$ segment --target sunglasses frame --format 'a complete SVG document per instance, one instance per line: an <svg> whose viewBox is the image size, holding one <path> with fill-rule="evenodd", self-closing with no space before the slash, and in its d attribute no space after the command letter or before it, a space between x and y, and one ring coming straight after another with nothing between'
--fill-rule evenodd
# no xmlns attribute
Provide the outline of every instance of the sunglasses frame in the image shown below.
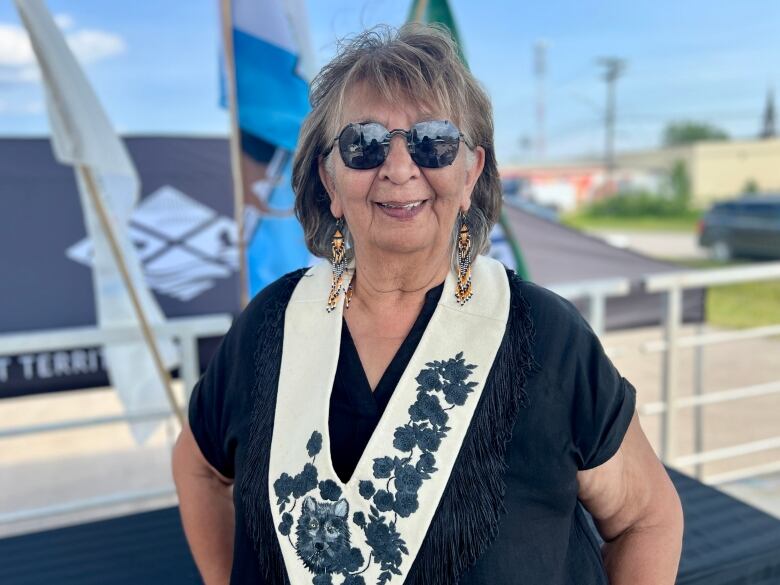
<svg viewBox="0 0 780 585"><path fill-rule="evenodd" d="M383 147L384 156L378 164L370 167L357 167L351 166L347 160L343 151L339 147L339 153L345 165L352 170L371 170L379 167L386 161L389 150L389 146L392 139L395 135L403 135L410 156L415 164L420 167L433 169L446 167L452 165L458 153L460 141L464 142L468 148L472 148L468 143L464 133L454 124L448 120L424 120L413 125L408 130L402 129L397 129L389 130L378 122L355 122L347 124L339 133L336 137L331 140L329 146L323 154L323 156L328 156L333 149L333 143L339 141L345 132L351 128L363 126L369 124L374 124L386 130L386 134L380 143ZM452 126L457 132L457 140L455 153L452 160L448 163L443 165L431 166L421 164L415 159L416 153L415 146L412 142L412 133L416 126L432 122L444 122Z"/></svg>

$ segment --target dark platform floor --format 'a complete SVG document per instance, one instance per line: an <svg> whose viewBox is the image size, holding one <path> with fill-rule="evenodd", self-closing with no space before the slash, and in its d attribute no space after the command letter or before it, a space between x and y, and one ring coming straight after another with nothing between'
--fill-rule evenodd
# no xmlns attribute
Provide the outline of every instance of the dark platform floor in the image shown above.
<svg viewBox="0 0 780 585"><path fill-rule="evenodd" d="M186 544L176 507L0 540L0 585L155 585L187 585L201 583ZM780 520L671 469L670 474L681 496L685 512L685 531L683 555L677 585L780 585Z"/></svg>

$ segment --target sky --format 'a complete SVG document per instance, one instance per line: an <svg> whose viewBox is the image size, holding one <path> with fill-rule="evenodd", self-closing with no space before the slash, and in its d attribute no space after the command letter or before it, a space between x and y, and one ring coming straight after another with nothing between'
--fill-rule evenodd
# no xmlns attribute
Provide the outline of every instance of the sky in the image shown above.
<svg viewBox="0 0 780 585"><path fill-rule="evenodd" d="M603 148L605 89L598 60L604 56L625 59L628 66L617 84L616 149L633 150L658 147L664 126L670 121L693 120L715 124L738 139L756 136L769 87L780 93L780 3L774 0L702 1L549 0L543 3L502 0L450 0L470 68L488 91L494 105L496 152L501 163L527 162L540 157L550 160L599 155ZM218 0L47 0L49 5L118 131L133 134L227 135L229 118L218 106ZM11 1L0 2L0 135L45 135L48 131L43 95L29 43ZM335 54L337 40L378 24L402 25L412 0L306 0L314 48L320 67ZM538 150L536 117L538 88L533 69L533 49L540 41L546 45L544 152Z"/></svg>

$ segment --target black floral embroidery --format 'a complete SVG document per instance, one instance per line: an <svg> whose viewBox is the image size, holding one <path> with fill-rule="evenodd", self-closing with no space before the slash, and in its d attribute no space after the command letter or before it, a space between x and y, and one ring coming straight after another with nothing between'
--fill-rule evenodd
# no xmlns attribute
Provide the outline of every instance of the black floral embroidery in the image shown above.
<svg viewBox="0 0 780 585"><path fill-rule="evenodd" d="M379 564L380 570L377 585L389 583L394 575L401 575L400 566L404 555L410 554L396 526L398 517L407 518L419 509L418 493L423 484L437 471L435 453L450 430L447 411L464 404L478 383L467 381L476 366L465 362L462 351L447 361L429 361L415 379L418 383L416 400L409 408L409 421L394 430L393 448L402 454L375 458L372 469L374 481L362 479L358 485L359 495L371 502L368 519L363 512L354 512L351 523L363 532L371 553L366 562L359 548L350 546L349 503L343 498L341 486L330 478L319 482L316 459L322 448L322 434L315 429L305 447L311 460L295 477L283 472L273 485L281 518L278 528L280 534L287 537L305 566L314 574L312 585L333 585L333 575L344 576L343 585L366 585L362 575L373 562ZM295 530L296 542L291 539L294 520L291 513L302 498L301 511ZM320 501L307 494L319 487Z"/></svg>
<svg viewBox="0 0 780 585"><path fill-rule="evenodd" d="M327 480L319 482L320 493L322 500L328 500L337 501L340 499L342 491L340 487L332 480Z"/></svg>
<svg viewBox="0 0 780 585"><path fill-rule="evenodd" d="M376 491L372 482L367 480L363 480L359 482L359 492L362 497L368 500Z"/></svg>
<svg viewBox="0 0 780 585"><path fill-rule="evenodd" d="M314 431L306 445L307 450L309 457L314 458L320 452L322 444L322 436L320 432Z"/></svg>

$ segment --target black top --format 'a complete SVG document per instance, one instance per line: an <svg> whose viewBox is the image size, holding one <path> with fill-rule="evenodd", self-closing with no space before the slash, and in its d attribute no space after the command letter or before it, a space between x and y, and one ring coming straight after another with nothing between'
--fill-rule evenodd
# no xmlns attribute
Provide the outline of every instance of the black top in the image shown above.
<svg viewBox="0 0 780 585"><path fill-rule="evenodd" d="M372 393L372 391L345 320L343 324L339 357L330 404L329 421L329 434L331 442L331 456L334 469L344 484L349 480L406 367L418 345L440 299L444 284L427 291L421 312Z"/></svg>
<svg viewBox="0 0 780 585"><path fill-rule="evenodd" d="M593 332L572 304L539 286L511 277L512 303L527 305L528 322L524 322L536 368L524 378L521 407L517 409L500 468L492 467L505 483L497 527L481 553L457 581L461 585L541 584L550 585L607 585L598 545L577 498L577 471L601 465L617 451L635 410L635 390L613 367ZM272 433L273 411L266 401L251 400L253 389L278 369L278 362L264 357L267 352L280 354L282 327L270 328L268 319L282 314L300 272L264 289L237 319L191 396L189 418L194 436L206 459L224 475L235 478L236 526L232 583L277 583L263 577L265 563L272 563L268 544L257 545L264 517L246 502L257 498L253 486L267 481L267 457L271 439L252 443L250 434ZM401 375L420 340L442 292L442 286L429 290L420 315L372 394L347 327L343 327L338 366L331 401L329 427L334 467L343 482L350 477ZM449 511L474 501L489 502L482 492L472 494L464 504L451 505L465 499L446 494ZM518 342L509 324L499 353L509 353ZM405 585L429 584L413 570ZM430 563L429 531L420 553ZM477 481L477 488L496 493L496 486ZM523 380L520 371L505 378ZM491 417L501 417L500 409L490 411Z"/></svg>

